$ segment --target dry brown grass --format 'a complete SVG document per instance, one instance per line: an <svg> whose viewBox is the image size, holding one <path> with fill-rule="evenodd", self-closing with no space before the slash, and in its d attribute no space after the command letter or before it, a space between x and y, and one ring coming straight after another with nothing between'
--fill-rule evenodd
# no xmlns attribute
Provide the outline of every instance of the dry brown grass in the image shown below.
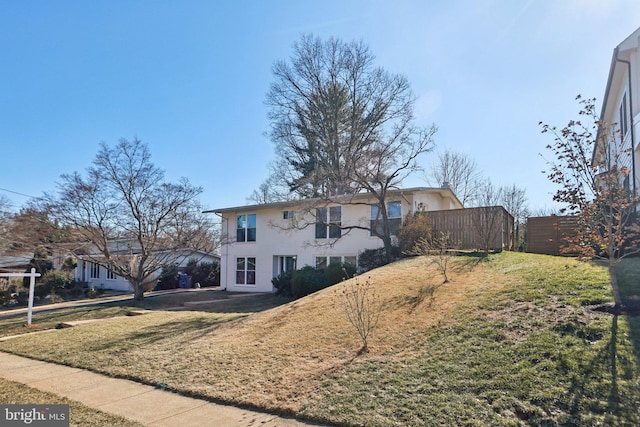
<svg viewBox="0 0 640 427"><path fill-rule="evenodd" d="M496 271L479 264L455 263L450 275L450 283L443 284L442 276L425 257L409 259L371 272L358 280L369 280L374 290L385 302L379 325L370 338L370 354L358 356L361 342L356 332L348 322L342 309L341 283L303 299L237 320L226 322L231 315L158 312L143 317L109 321L58 332L47 338L33 337L28 348L19 349L20 345L14 341L15 351L124 376L133 376L146 381L217 399L288 412L298 412L306 401L321 388L323 380L358 357L377 358L401 354L405 348L422 339L430 325L449 321L452 311L461 304L503 284Z"/></svg>
<svg viewBox="0 0 640 427"><path fill-rule="evenodd" d="M587 425L607 422L610 415L637 426L637 365L640 361L640 323L632 318L610 330L610 317L587 310L585 306L610 299L606 270L567 259L504 252L483 261L469 257L456 258L447 283L427 258L411 258L373 271L357 280L368 280L385 307L376 330L370 338L370 353L360 354L361 340L342 312L342 283L288 304L249 315L237 305L215 313L215 303L204 312L156 311L150 315L107 320L53 332L0 342L0 349L125 377L235 404L243 404L307 417L332 424L384 426L429 425L434 419L446 424L516 425L523 414L566 424ZM609 393L612 381L607 361L613 348L616 353L616 389ZM609 345L618 339L618 347Z"/></svg>

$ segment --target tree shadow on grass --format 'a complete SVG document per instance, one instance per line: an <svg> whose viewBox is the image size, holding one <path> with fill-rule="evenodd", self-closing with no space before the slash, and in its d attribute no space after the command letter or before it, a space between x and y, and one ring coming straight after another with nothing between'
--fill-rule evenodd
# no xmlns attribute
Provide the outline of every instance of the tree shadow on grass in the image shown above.
<svg viewBox="0 0 640 427"><path fill-rule="evenodd" d="M579 425L585 422L589 423L594 421L585 421L584 417L592 414L619 420L617 422L609 418L609 422L624 425L632 425L636 422L640 409L638 400L630 397L637 394L639 372L637 368L637 363L630 359L628 354L624 353L626 334L619 334L619 324L620 316L616 314L612 316L609 340L593 357L588 363L575 370L569 391L568 409L571 419L566 420L566 424ZM605 407L604 403L604 391L608 388ZM637 346L634 350L637 359ZM636 322L636 334L639 326ZM621 386L621 376L624 380Z"/></svg>

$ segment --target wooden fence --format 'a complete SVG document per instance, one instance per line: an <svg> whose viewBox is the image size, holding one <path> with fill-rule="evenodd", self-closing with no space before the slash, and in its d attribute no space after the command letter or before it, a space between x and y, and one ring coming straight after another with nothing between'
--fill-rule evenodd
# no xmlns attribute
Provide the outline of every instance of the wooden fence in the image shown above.
<svg viewBox="0 0 640 427"><path fill-rule="evenodd" d="M486 249L495 250L514 250L515 245L514 236L514 218L501 206L470 208L440 211L429 211L424 213L433 221L433 232L443 232L448 233L452 244L455 248L461 249L482 250Z"/></svg>
<svg viewBox="0 0 640 427"><path fill-rule="evenodd" d="M566 243L566 238L574 237L576 233L577 218L574 216L557 216L533 217L527 219L527 252L552 255L564 255L561 249Z"/></svg>

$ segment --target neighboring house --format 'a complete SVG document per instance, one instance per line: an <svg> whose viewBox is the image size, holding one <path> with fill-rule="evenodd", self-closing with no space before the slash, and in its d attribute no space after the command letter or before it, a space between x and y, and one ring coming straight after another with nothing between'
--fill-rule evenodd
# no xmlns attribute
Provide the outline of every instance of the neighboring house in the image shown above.
<svg viewBox="0 0 640 427"><path fill-rule="evenodd" d="M604 123L616 126L613 130L619 131L619 135L622 139L621 149L630 151L620 158L617 166L626 166L631 172L621 184L635 194L638 194L640 183L640 174L638 170L640 166L640 146L638 142L640 116L640 27L614 49L607 84L603 101L600 119ZM607 155L598 145L594 150L594 160L598 160L597 156Z"/></svg>
<svg viewBox="0 0 640 427"><path fill-rule="evenodd" d="M74 277L77 282L86 282L90 288L115 290L129 292L133 292L133 288L126 279L113 273L109 268L98 261L103 257L89 244L76 244L67 243L58 246L64 251L64 256L55 253L53 258L65 258L72 255L78 264L74 271ZM189 248L182 248L177 250L155 252L154 257L157 261L165 258L168 262L177 263L179 268L185 268L191 258L198 260L198 263L207 262L220 262L220 256L218 255ZM135 249L126 241L114 241L110 243L112 253L121 253L127 257L136 255ZM160 268L157 272L158 277L161 273ZM162 254L167 253L166 257Z"/></svg>
<svg viewBox="0 0 640 427"><path fill-rule="evenodd" d="M373 198L368 194L359 194L347 203L321 203L317 200L299 200L219 209L208 211L220 215L222 219L221 289L243 292L273 292L271 279L282 272L298 269L304 266L323 267L334 262L350 263L357 265L359 253L366 249L374 249L383 247L382 241L368 230L346 228L359 225L369 227L379 214ZM387 198L387 205L392 229L397 229L405 215L418 211L450 210L463 207L450 188L425 188L421 187L390 191ZM324 221L317 221L313 218L324 218Z"/></svg>
<svg viewBox="0 0 640 427"><path fill-rule="evenodd" d="M20 272L20 273L24 272L29 268L31 260L33 257L33 255L22 255L18 256L0 256L0 272L5 273Z"/></svg>

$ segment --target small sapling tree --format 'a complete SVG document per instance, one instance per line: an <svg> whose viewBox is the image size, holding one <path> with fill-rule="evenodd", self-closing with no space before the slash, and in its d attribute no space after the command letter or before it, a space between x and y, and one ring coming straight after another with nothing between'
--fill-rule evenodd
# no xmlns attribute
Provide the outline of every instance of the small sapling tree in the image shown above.
<svg viewBox="0 0 640 427"><path fill-rule="evenodd" d="M578 216L577 236L569 242L566 249L587 259L600 258L607 263L615 304L615 310L619 311L623 305L618 284L616 268L622 259L640 252L640 227L636 210L640 203L640 199L630 187L630 161L632 153L617 125L602 122L596 114L594 99L585 99L577 96L582 108L579 114L585 120L571 120L564 128L560 129L541 123L543 133L550 132L554 137L554 143L547 146L557 160L549 163L548 179L560 186L553 199L566 205L562 212Z"/></svg>
<svg viewBox="0 0 640 427"><path fill-rule="evenodd" d="M378 324L383 307L382 302L373 289L369 278L362 284L357 276L353 281L346 283L342 293L343 310L349 322L356 330L362 342L362 347L359 353L367 353L369 350L368 341L369 337Z"/></svg>

